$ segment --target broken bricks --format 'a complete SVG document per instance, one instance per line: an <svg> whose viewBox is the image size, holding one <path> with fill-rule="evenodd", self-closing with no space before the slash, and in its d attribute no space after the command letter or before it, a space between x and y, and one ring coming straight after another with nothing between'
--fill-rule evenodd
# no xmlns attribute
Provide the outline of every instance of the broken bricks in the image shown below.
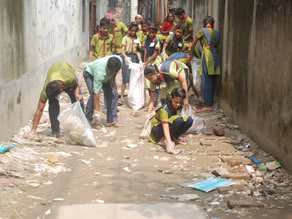
<svg viewBox="0 0 292 219"><path fill-rule="evenodd" d="M260 202L262 201L250 200L228 200L227 202L227 206L229 209L233 209L235 207L265 207L264 203Z"/></svg>
<svg viewBox="0 0 292 219"><path fill-rule="evenodd" d="M212 128L215 135L220 136L224 136L225 132L224 131L224 126L220 125L214 125Z"/></svg>

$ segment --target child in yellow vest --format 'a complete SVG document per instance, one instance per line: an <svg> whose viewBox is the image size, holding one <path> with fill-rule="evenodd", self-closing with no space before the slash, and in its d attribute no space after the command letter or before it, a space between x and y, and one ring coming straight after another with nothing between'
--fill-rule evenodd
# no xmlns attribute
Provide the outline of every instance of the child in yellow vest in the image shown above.
<svg viewBox="0 0 292 219"><path fill-rule="evenodd" d="M121 88L121 103L123 103L124 99L124 94L126 87L127 83L129 83L130 77L130 72L129 65L127 65L131 62L136 63L142 63L140 49L141 51L141 43L136 34L138 30L138 26L135 22L131 22L129 26L128 35L122 38L122 54L125 60L122 71L122 83L123 81Z"/></svg>
<svg viewBox="0 0 292 219"><path fill-rule="evenodd" d="M108 19L104 18L103 17L100 21L100 24L99 33L94 35L91 41L91 49L89 55L89 62L96 60L96 59L111 55L112 55L112 51L114 44L113 36L112 35L107 32L109 32L110 22Z"/></svg>

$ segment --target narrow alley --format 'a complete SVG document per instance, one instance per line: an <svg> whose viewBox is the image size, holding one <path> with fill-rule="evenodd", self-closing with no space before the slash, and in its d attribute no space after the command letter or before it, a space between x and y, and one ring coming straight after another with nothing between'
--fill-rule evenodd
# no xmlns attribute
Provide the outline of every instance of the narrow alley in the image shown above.
<svg viewBox="0 0 292 219"><path fill-rule="evenodd" d="M0 99L2 106L0 110L1 131L0 136L0 219L46 219L89 218L112 219L141 219L145 218L168 219L282 218L287 219L292 218L292 181L290 156L292 152L291 137L291 89L287 86L292 77L286 71L291 64L291 51L283 48L283 60L274 59L282 64L283 82L277 84L263 63L269 65L263 56L271 54L258 54L254 47L257 42L261 44L256 33L259 17L264 10L269 11L277 26L292 24L290 17L284 23L278 23L292 7L292 3L287 1L234 1L144 0L139 1L107 0L56 1L33 1L26 3L19 1L0 3L0 23L9 33L1 33L0 37L8 44L0 43L3 50L0 54ZM35 133L31 132L38 113L33 114L42 101L40 94L49 68L56 62L66 62L73 66L82 101L74 91L75 99L87 105L90 99L90 91L85 75L88 65L104 57L95 58L92 43L102 29L101 25L96 35L96 27L104 18L122 21L126 24L136 19L137 15L149 20L149 29L154 28L153 22L162 25L171 8L181 8L193 19L193 35L190 41L196 41L197 33L202 27L203 17L210 15L215 16L215 27L220 30L220 57L221 69L211 110L207 110L203 81L199 97L196 92L196 79L191 79L195 87L189 89L187 94L191 118L202 122L195 132L186 131L182 136L183 142L176 143L174 153L168 150L167 140L152 144L149 135L142 136L149 118L147 113L155 91L143 89L143 107L134 110L130 103L132 85L130 81L122 101L121 88L124 82L124 65L120 68L114 79L120 99L117 109L118 127L115 122L109 123L109 105L104 86L98 97L100 106L97 117L96 99L93 95L93 120L88 119L86 106L84 117L89 121L96 145L82 144L79 136L67 133L60 119L62 112L70 111L72 98L64 87L56 98L60 107L59 117L61 130L55 136L51 112L52 102L46 89L49 104L45 104ZM266 69L266 78L261 78L267 85L254 89L259 85L260 73ZM143 72L147 70L146 57L138 66ZM161 49L161 56L164 61L170 57ZM153 129L153 119L158 116L159 106L156 113L148 127ZM134 64L124 56L122 64ZM267 122L276 112L278 116L275 121ZM262 103L271 108L269 112L262 109ZM95 94L96 86L93 79L91 91ZM29 29L38 34L29 38ZM70 126L79 126L78 121L71 121ZM190 68L194 77L194 65L184 65ZM236 22L247 25L238 29ZM49 33L41 32L41 24ZM272 64L272 72L280 64ZM281 32L280 39L289 39ZM25 18L21 25L17 17ZM273 106L271 102L278 102L280 106ZM292 42L287 40L287 47L292 46ZM256 112L250 112L252 103ZM111 72L107 64L105 73ZM27 15L32 8L35 14ZM122 42L121 51L127 48ZM252 17L246 19L247 11ZM11 12L18 14L13 19ZM160 92L159 101L164 101ZM271 23L271 29L278 29ZM118 48L115 43L115 51L117 55ZM236 45L238 39L242 45ZM12 55L17 50L19 55ZM266 131L273 126L273 131Z"/></svg>

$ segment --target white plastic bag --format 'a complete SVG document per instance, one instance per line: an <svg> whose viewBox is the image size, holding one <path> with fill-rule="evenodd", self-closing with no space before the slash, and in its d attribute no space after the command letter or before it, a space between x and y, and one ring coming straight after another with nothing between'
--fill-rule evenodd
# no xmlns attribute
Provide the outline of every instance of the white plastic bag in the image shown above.
<svg viewBox="0 0 292 219"><path fill-rule="evenodd" d="M139 137L142 139L148 139L150 135L151 129L151 121L152 119L155 115L156 114L155 111L152 111L148 117L146 117L143 128Z"/></svg>
<svg viewBox="0 0 292 219"><path fill-rule="evenodd" d="M192 109L190 105L186 110L183 106L181 113L181 116L192 116Z"/></svg>
<svg viewBox="0 0 292 219"><path fill-rule="evenodd" d="M79 101L77 101L67 108L62 112L61 113L58 118L61 127L66 135L68 136L74 141L82 145L91 146L97 146L96 142L89 123L88 122L82 109Z"/></svg>
<svg viewBox="0 0 292 219"><path fill-rule="evenodd" d="M134 110L138 110L142 108L143 107L145 102L144 89L144 73L141 65L136 63L132 63L129 65L129 69L131 69L129 86L128 97L128 101L129 107L130 107Z"/></svg>
<svg viewBox="0 0 292 219"><path fill-rule="evenodd" d="M201 60L196 58L193 58L191 62L192 69L193 81L194 86L199 93L201 90L201 83L200 68Z"/></svg>
<svg viewBox="0 0 292 219"><path fill-rule="evenodd" d="M201 119L198 117L196 117L192 116L193 122L192 126L186 131L186 134L198 134L202 133L205 125L205 122Z"/></svg>

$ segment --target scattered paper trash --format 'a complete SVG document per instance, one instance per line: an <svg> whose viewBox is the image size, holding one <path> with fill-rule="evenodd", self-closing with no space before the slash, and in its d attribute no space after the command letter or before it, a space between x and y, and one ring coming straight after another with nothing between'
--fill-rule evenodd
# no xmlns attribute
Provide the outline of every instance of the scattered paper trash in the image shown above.
<svg viewBox="0 0 292 219"><path fill-rule="evenodd" d="M218 178L214 178L212 177L208 179L198 183L188 186L188 188L196 189L204 192L208 192L214 190L219 187L225 187L236 184L230 180Z"/></svg>
<svg viewBox="0 0 292 219"><path fill-rule="evenodd" d="M11 148L16 147L16 145L14 144L1 144L0 147L0 153L4 153L9 151Z"/></svg>
<svg viewBox="0 0 292 219"><path fill-rule="evenodd" d="M161 195L160 197L164 199L168 198L180 200L178 201L189 201L196 200L200 198L197 194L184 194L180 195Z"/></svg>
<svg viewBox="0 0 292 219"><path fill-rule="evenodd" d="M256 164L261 164L262 162L257 160L257 159L253 157L249 159Z"/></svg>
<svg viewBox="0 0 292 219"><path fill-rule="evenodd" d="M254 168L250 165L245 165L246 169L248 173L254 173L255 172Z"/></svg>
<svg viewBox="0 0 292 219"><path fill-rule="evenodd" d="M127 147L130 148L136 148L137 146L137 144L128 144Z"/></svg>
<svg viewBox="0 0 292 219"><path fill-rule="evenodd" d="M157 170L160 172L164 174L173 174L173 172L168 170Z"/></svg>
<svg viewBox="0 0 292 219"><path fill-rule="evenodd" d="M104 204L104 200L96 200L96 203L103 204Z"/></svg>
<svg viewBox="0 0 292 219"><path fill-rule="evenodd" d="M55 155L50 155L48 158L48 162L55 163L59 162L58 157Z"/></svg>
<svg viewBox="0 0 292 219"><path fill-rule="evenodd" d="M266 163L266 168L271 171L272 171L281 167L280 163L279 162L275 160L275 161L270 162Z"/></svg>
<svg viewBox="0 0 292 219"><path fill-rule="evenodd" d="M129 168L128 167L124 167L123 170L127 172L131 172Z"/></svg>
<svg viewBox="0 0 292 219"><path fill-rule="evenodd" d="M50 215L51 213L51 209L48 209L45 213L45 215Z"/></svg>
<svg viewBox="0 0 292 219"><path fill-rule="evenodd" d="M64 201L66 199L62 198L57 198L53 199L53 201Z"/></svg>
<svg viewBox="0 0 292 219"><path fill-rule="evenodd" d="M174 154L176 155L181 153L182 151L182 149L178 149L174 151L176 152Z"/></svg>
<svg viewBox="0 0 292 219"><path fill-rule="evenodd" d="M92 164L91 163L91 161L89 161L81 159L80 161L85 164L88 165Z"/></svg>

